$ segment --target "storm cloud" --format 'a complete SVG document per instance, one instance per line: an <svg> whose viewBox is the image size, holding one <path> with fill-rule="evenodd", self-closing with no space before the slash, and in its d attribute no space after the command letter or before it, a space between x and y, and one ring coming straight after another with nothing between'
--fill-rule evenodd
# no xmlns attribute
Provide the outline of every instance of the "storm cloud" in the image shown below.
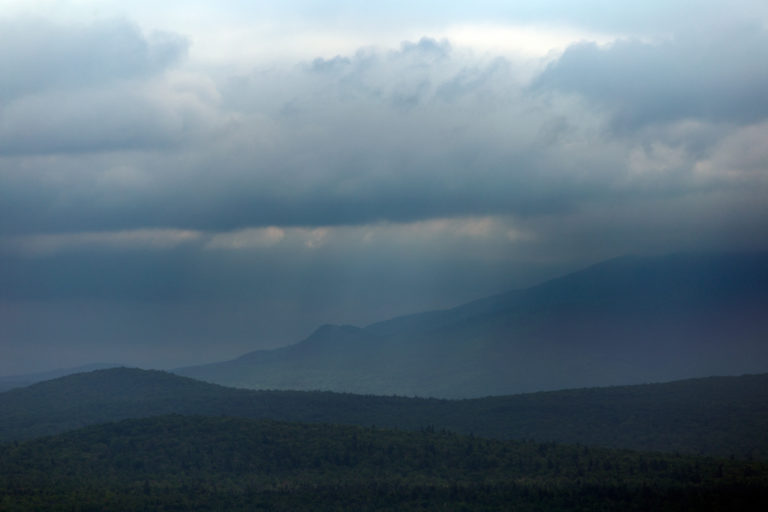
<svg viewBox="0 0 768 512"><path fill-rule="evenodd" d="M719 123L749 124L764 121L768 115L768 100L764 92L768 86L768 69L761 64L768 52L768 35L761 25L754 23L728 27L712 33L686 32L658 42L645 42L637 40L621 40L603 48L594 43L586 42L573 45L537 78L534 87L579 94L611 111L613 125L620 129L636 129L645 125L691 119Z"/></svg>
<svg viewBox="0 0 768 512"><path fill-rule="evenodd" d="M606 117L569 98L550 98L534 93L516 72L515 62L503 57L485 58L453 48L449 42L424 38L392 50L362 49L351 56L338 56L221 79L214 93L204 88L182 87L169 75L161 85L133 84L130 90L85 91L82 101L60 102L48 95L31 105L19 101L7 107L3 181L2 228L6 233L103 231L151 228L215 231L258 226L318 226L415 221L433 218L486 215L536 215L572 211L583 204L649 193L649 186L664 194L688 194L709 184L691 171L699 163L674 141L649 148L637 141L611 137L598 131ZM667 170L665 177L633 168L637 158L673 160L653 162ZM540 85L572 58L573 46L537 79ZM13 172L21 161L26 171ZM26 108L41 114L19 114ZM202 77L186 79L198 85Z"/></svg>
<svg viewBox="0 0 768 512"><path fill-rule="evenodd" d="M118 81L152 76L175 64L187 54L188 41L180 35L156 32L144 37L138 26L123 20L112 20L83 25L61 24L38 18L24 18L16 20L0 20L0 67L11 72L4 73L0 79L0 98L5 102L17 97L38 94L46 91L96 87Z"/></svg>
<svg viewBox="0 0 768 512"><path fill-rule="evenodd" d="M433 2L378 7L374 16L342 1L323 9L225 4L216 7L169 2L157 9L141 2L125 9L107 1L95 16L86 3L66 3L49 16L42 7L10 2L0 22L0 317L0 335L16 355L0 371L48 366L22 347L57 347L58 358L76 364L105 358L133 364L180 365L297 340L323 322L363 324L399 314L448 305L535 282L605 258L628 253L768 249L768 149L768 90L766 12L761 2L740 2L741 9L726 9L718 2L679 2L578 10L569 2L543 2L514 9L496 2L437 10Z"/></svg>

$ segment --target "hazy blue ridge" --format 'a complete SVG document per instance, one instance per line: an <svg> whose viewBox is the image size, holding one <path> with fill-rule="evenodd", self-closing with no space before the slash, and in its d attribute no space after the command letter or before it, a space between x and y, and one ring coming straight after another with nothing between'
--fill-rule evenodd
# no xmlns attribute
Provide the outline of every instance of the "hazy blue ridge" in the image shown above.
<svg viewBox="0 0 768 512"><path fill-rule="evenodd" d="M631 384L720 375L768 372L768 255L760 254L681 254L653 257L625 257L613 259L527 289L508 292L449 309L404 316L360 328L348 326L323 326L301 343L280 349L253 352L235 360L174 370L180 374L221 384L258 389L295 389L463 398L579 387Z"/></svg>

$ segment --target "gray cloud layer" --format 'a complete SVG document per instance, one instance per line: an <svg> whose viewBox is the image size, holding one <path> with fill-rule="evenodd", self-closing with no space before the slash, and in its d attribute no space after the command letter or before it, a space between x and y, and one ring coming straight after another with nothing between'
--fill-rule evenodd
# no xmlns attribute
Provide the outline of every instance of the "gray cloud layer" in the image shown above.
<svg viewBox="0 0 768 512"><path fill-rule="evenodd" d="M480 55L446 40L419 38L392 49L368 47L343 55L265 65L243 72L200 68L184 61L190 43L178 35L148 35L124 20L69 27L31 19L5 20L0 28L0 69L14 72L0 74L0 322L20 361L28 347L81 346L74 363L113 357L138 364L133 346L170 364L183 348L185 364L208 358L220 348L229 356L262 344L295 341L322 321L362 323L430 307L445 306L531 282L605 258L631 252L768 249L768 107L767 34L759 24L722 23L697 32L666 23L654 37L619 40L609 45L576 43L546 65L509 56ZM706 2L704 18L717 9Z"/></svg>
<svg viewBox="0 0 768 512"><path fill-rule="evenodd" d="M182 36L158 32L145 37L137 26L124 21L101 22L83 26L56 25L42 20L27 19L20 22L0 21L0 69L13 71L0 74L0 156L78 153L159 148L177 142L183 135L179 129L181 110L178 98L169 97L167 87L156 84L163 72L184 59L189 44ZM15 165L10 161L3 168Z"/></svg>
<svg viewBox="0 0 768 512"><path fill-rule="evenodd" d="M158 80L154 53L180 55L184 44L156 50L127 26L119 25L125 37L143 51L121 71L109 71L109 76L147 75L143 80L119 81L100 87L72 87L15 99L4 107L1 169L0 231L5 233L94 231L150 227L213 230L272 225L334 225L492 214L528 216L572 211L584 204L646 194L690 194L726 177L694 175L699 155L687 154L701 137L714 149L722 138L717 123L755 124L768 113L762 91L768 79L745 49L761 52L768 48L764 31L739 32L741 38L715 56L704 51L703 44L618 42L604 50L588 43L573 46L529 87L517 72L517 63L504 58L486 59L455 49L448 42L423 39L394 51L362 50L355 55L315 60L300 66L268 69L211 83L206 77L166 75ZM600 131L606 118L615 126L638 128L655 122L665 148L648 148L640 138L615 138ZM682 149L683 153L667 163L664 175L633 169L636 158L654 159ZM540 95L542 90L576 93L606 108L595 111L572 96ZM701 123L694 128L673 126L675 122L692 119ZM122 46L115 43L111 55L119 59ZM743 180L730 186L752 186Z"/></svg>
<svg viewBox="0 0 768 512"><path fill-rule="evenodd" d="M82 26L57 25L41 19L27 19L22 21L0 20L0 69L12 70L0 75L0 101L50 90L58 90L84 87L91 89L113 81L145 77L156 74L182 59L187 52L188 43L183 37L168 33L155 33L146 38L138 27L127 22L118 20Z"/></svg>
<svg viewBox="0 0 768 512"><path fill-rule="evenodd" d="M659 43L647 43L635 40L619 41L603 49L591 42L573 45L536 80L535 87L578 93L611 110L614 126L620 129L632 129L652 123L665 123L683 119L701 119L707 121L743 124L759 122L768 118L768 68L761 64L768 53L768 33L758 24L732 26L715 34L685 33Z"/></svg>

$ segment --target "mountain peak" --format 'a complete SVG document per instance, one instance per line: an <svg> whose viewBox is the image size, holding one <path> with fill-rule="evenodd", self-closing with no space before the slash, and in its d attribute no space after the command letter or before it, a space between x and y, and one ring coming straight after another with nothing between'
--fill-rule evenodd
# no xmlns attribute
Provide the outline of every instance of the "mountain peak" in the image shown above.
<svg viewBox="0 0 768 512"><path fill-rule="evenodd" d="M323 325L302 342L279 350L258 353L248 360L200 368L184 374L222 384L273 389L314 389L443 397L470 397L580 387L628 384L705 376L765 372L768 368L768 321L764 312L768 297L768 254L681 254L658 256L626 256L612 259L532 287L491 297L449 309L400 317L361 328L348 325Z"/></svg>
<svg viewBox="0 0 768 512"><path fill-rule="evenodd" d="M309 349L340 350L353 347L355 345L370 340L373 336L363 329L352 325L345 325L325 324L318 327L308 338L293 346L299 349Z"/></svg>

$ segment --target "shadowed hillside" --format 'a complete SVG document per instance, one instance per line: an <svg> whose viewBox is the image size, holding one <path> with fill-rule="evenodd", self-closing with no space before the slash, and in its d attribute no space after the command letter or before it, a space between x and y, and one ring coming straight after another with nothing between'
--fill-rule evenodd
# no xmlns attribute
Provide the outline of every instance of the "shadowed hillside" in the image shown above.
<svg viewBox="0 0 768 512"><path fill-rule="evenodd" d="M355 395L326 392L258 391L227 388L157 371L119 368L69 376L0 394L0 441L18 440L65 431L87 425L123 419L170 414L221 416L369 426L373 425L412 430L432 427L497 439L529 439L601 446L768 459L768 375L698 379L661 384L573 390L461 400L447 400Z"/></svg>
<svg viewBox="0 0 768 512"><path fill-rule="evenodd" d="M24 387L42 381L49 380L68 375L102 369L112 368L121 366L117 364L103 363L95 363L82 366L68 368L64 368L38 373L25 374L6 376L0 377L0 392L6 391L15 388Z"/></svg>

